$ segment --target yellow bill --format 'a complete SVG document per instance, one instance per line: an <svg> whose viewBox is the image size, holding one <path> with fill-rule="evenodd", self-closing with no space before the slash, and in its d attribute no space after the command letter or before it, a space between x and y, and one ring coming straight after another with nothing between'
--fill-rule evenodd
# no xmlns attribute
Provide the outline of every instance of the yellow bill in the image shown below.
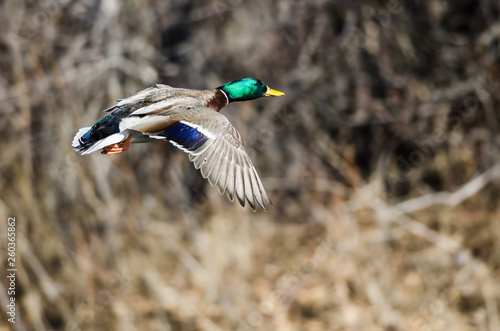
<svg viewBox="0 0 500 331"><path fill-rule="evenodd" d="M275 90L274 90L267 86L267 90L265 94L265 96L284 96L285 94L285 93Z"/></svg>

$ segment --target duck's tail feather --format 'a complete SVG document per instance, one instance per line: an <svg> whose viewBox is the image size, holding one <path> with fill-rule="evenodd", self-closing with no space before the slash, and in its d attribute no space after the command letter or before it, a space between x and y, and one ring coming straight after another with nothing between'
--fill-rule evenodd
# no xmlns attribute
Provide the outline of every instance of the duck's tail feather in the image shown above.
<svg viewBox="0 0 500 331"><path fill-rule="evenodd" d="M78 131L73 139L72 144L73 149L81 153L85 150L91 145L93 144L88 141L88 137L88 136L92 127L85 127L83 128L82 128Z"/></svg>
<svg viewBox="0 0 500 331"><path fill-rule="evenodd" d="M73 149L81 154L89 154L110 145L118 143L126 139L128 137L122 132L113 134L102 139L101 140L93 141L90 139L91 127L84 127L79 130L73 139L72 144Z"/></svg>

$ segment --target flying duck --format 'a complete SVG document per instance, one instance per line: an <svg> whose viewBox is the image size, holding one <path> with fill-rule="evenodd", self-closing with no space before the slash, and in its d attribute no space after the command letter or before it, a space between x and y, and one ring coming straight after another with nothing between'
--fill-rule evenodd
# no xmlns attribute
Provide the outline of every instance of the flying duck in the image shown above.
<svg viewBox="0 0 500 331"><path fill-rule="evenodd" d="M240 135L226 117L218 112L230 102L250 100L266 96L283 96L284 93L271 89L260 79L246 78L230 82L211 90L200 90L177 88L161 84L157 84L125 99L120 100L104 112L112 112L92 126L81 128L74 137L72 144L74 150L82 154L88 154L101 150L102 154L111 155L126 151L132 143L152 142L159 139L168 141L188 154L196 169L200 169L202 176L208 180L212 186L216 186L221 195L226 194L231 201L236 197L243 207L246 200L255 212L256 203L265 211L265 203L272 206L256 170L244 148Z"/></svg>

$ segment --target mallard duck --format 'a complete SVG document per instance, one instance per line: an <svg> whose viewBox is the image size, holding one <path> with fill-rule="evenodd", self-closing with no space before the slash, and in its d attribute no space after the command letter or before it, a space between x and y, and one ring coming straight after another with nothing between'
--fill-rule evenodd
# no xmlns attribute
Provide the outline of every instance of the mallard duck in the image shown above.
<svg viewBox="0 0 500 331"><path fill-rule="evenodd" d="M212 90L198 90L178 88L160 84L142 91L131 97L120 100L104 112L113 112L90 127L81 128L75 136L72 143L74 150L82 154L87 154L100 150L106 155L116 154L126 151L132 143L148 142L158 140L166 140L190 155L189 159L201 173L223 196L224 192L232 202L235 196L244 208L246 199L254 212L257 204L265 211L265 203L273 206L265 191L257 172L243 146L243 142L239 134L226 117L218 112L230 102L250 100L266 96L283 96L284 93L271 89L262 80L248 78L232 81Z"/></svg>

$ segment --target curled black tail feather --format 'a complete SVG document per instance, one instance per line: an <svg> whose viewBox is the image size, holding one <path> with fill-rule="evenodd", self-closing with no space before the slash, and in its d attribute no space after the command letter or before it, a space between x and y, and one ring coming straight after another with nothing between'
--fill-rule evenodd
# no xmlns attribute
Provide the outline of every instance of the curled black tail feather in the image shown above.
<svg viewBox="0 0 500 331"><path fill-rule="evenodd" d="M103 118L95 124L90 128L83 128L78 132L73 141L73 149L78 152L83 153L91 147L97 142L102 140L116 133L120 133L120 129L119 125L121 121L127 114L122 110L118 110L114 112Z"/></svg>
<svg viewBox="0 0 500 331"><path fill-rule="evenodd" d="M81 153L88 149L89 147L93 145L93 142L90 141L91 130L88 130L87 132L83 134L80 138L77 138L75 136L75 140L77 139L77 144L74 144L73 147L74 150Z"/></svg>

